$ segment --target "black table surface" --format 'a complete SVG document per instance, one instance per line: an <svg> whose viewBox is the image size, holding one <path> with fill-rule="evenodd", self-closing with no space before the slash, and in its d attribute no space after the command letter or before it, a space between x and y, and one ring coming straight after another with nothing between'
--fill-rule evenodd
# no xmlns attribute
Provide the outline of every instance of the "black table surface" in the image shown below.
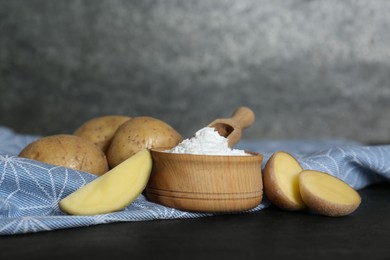
<svg viewBox="0 0 390 260"><path fill-rule="evenodd" d="M280 259L290 257L298 259L390 259L390 183L380 183L359 191L362 197L362 205L350 216L334 218L316 215L308 212L286 212L271 206L264 210L254 213L222 215L196 219L147 221L143 222L131 222L108 224L46 232L0 237L0 259L133 259L133 257L141 257L145 259L264 259Z"/></svg>

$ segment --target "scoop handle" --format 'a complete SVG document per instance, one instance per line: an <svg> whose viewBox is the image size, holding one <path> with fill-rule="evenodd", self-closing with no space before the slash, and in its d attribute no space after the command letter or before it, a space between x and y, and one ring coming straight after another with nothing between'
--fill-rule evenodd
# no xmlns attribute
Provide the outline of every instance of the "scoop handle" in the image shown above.
<svg viewBox="0 0 390 260"><path fill-rule="evenodd" d="M236 109L231 118L238 123L238 124L242 129L250 127L254 122L255 121L255 117L254 113L250 108L246 107L238 107L240 108Z"/></svg>

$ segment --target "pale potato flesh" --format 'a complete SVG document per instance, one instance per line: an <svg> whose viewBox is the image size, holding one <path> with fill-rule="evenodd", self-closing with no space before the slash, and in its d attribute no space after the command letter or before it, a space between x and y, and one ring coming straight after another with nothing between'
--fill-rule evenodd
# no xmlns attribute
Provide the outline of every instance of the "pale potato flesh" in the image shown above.
<svg viewBox="0 0 390 260"><path fill-rule="evenodd" d="M274 167L275 167L275 175L279 184L280 189L283 190L284 194L293 202L297 204L303 204L302 198L301 198L299 190L299 174L302 170L302 168L296 160L292 158L286 153L278 153L276 159Z"/></svg>
<svg viewBox="0 0 390 260"><path fill-rule="evenodd" d="M305 207L304 203L300 195L299 186L299 174L303 169L293 156L285 152L280 151L273 154L267 163L263 171L264 179L264 187L266 195L272 203L280 208L288 210L299 210Z"/></svg>
<svg viewBox="0 0 390 260"><path fill-rule="evenodd" d="M148 149L143 149L114 168L109 171L104 175L96 179L68 196L59 202L60 209L69 214L76 215L87 215L102 214L120 210L132 203L143 191L146 186L150 176L152 165L152 158Z"/></svg>
<svg viewBox="0 0 390 260"><path fill-rule="evenodd" d="M306 187L309 191L326 200L340 204L347 204L354 203L358 202L358 196L356 196L356 192L353 190L343 182L338 179L334 178L330 178L329 175L321 174L310 174L305 177L302 181Z"/></svg>
<svg viewBox="0 0 390 260"><path fill-rule="evenodd" d="M321 214L331 216L343 216L351 213L361 204L361 198L357 191L356 191L345 182L329 174L316 171L303 171L300 176L300 191L304 201L313 210Z"/></svg>

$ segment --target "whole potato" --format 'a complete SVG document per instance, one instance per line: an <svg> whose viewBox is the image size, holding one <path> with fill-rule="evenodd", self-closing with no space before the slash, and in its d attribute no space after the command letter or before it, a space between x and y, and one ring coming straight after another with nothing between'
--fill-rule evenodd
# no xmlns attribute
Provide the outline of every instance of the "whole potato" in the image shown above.
<svg viewBox="0 0 390 260"><path fill-rule="evenodd" d="M65 135L59 134L41 138L27 145L19 154L20 157L27 158L50 164L61 166L94 174L99 176L107 172L109 167L105 154L94 144L88 140L74 135Z"/></svg>
<svg viewBox="0 0 390 260"><path fill-rule="evenodd" d="M170 148L175 146L183 140L182 136L168 124L158 119L144 116L146 117L135 117L121 125L116 132L107 151L107 157L110 167L114 167L144 148L149 148L147 149L163 147Z"/></svg>
<svg viewBox="0 0 390 260"><path fill-rule="evenodd" d="M91 119L80 126L79 128L74 131L74 135L84 138L88 139L94 143L105 153L117 128L125 122L131 119L131 118L127 116L115 115L106 115L108 116L103 116Z"/></svg>

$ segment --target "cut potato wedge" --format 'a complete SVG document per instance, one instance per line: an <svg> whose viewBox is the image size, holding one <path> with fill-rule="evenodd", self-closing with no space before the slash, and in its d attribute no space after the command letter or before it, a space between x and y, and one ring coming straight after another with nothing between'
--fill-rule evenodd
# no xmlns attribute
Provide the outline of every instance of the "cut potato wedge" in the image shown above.
<svg viewBox="0 0 390 260"><path fill-rule="evenodd" d="M346 183L335 177L326 173L311 170L307 170L300 173L299 181L300 191L303 200L308 207L317 213L328 216L344 216L350 214L357 209L361 202L361 197L355 190Z"/></svg>
<svg viewBox="0 0 390 260"><path fill-rule="evenodd" d="M266 196L273 204L282 209L291 210L299 210L305 208L305 205L301 197L299 187L299 174L303 170L298 161L293 156L288 153L280 151L273 154L267 162L263 172L264 186L264 191Z"/></svg>
<svg viewBox="0 0 390 260"><path fill-rule="evenodd" d="M99 177L63 199L59 203L60 209L68 214L77 215L91 215L107 213L117 211L123 209L135 200L143 191L146 186L149 179L152 167L152 159L149 149L143 149L103 175Z"/></svg>

